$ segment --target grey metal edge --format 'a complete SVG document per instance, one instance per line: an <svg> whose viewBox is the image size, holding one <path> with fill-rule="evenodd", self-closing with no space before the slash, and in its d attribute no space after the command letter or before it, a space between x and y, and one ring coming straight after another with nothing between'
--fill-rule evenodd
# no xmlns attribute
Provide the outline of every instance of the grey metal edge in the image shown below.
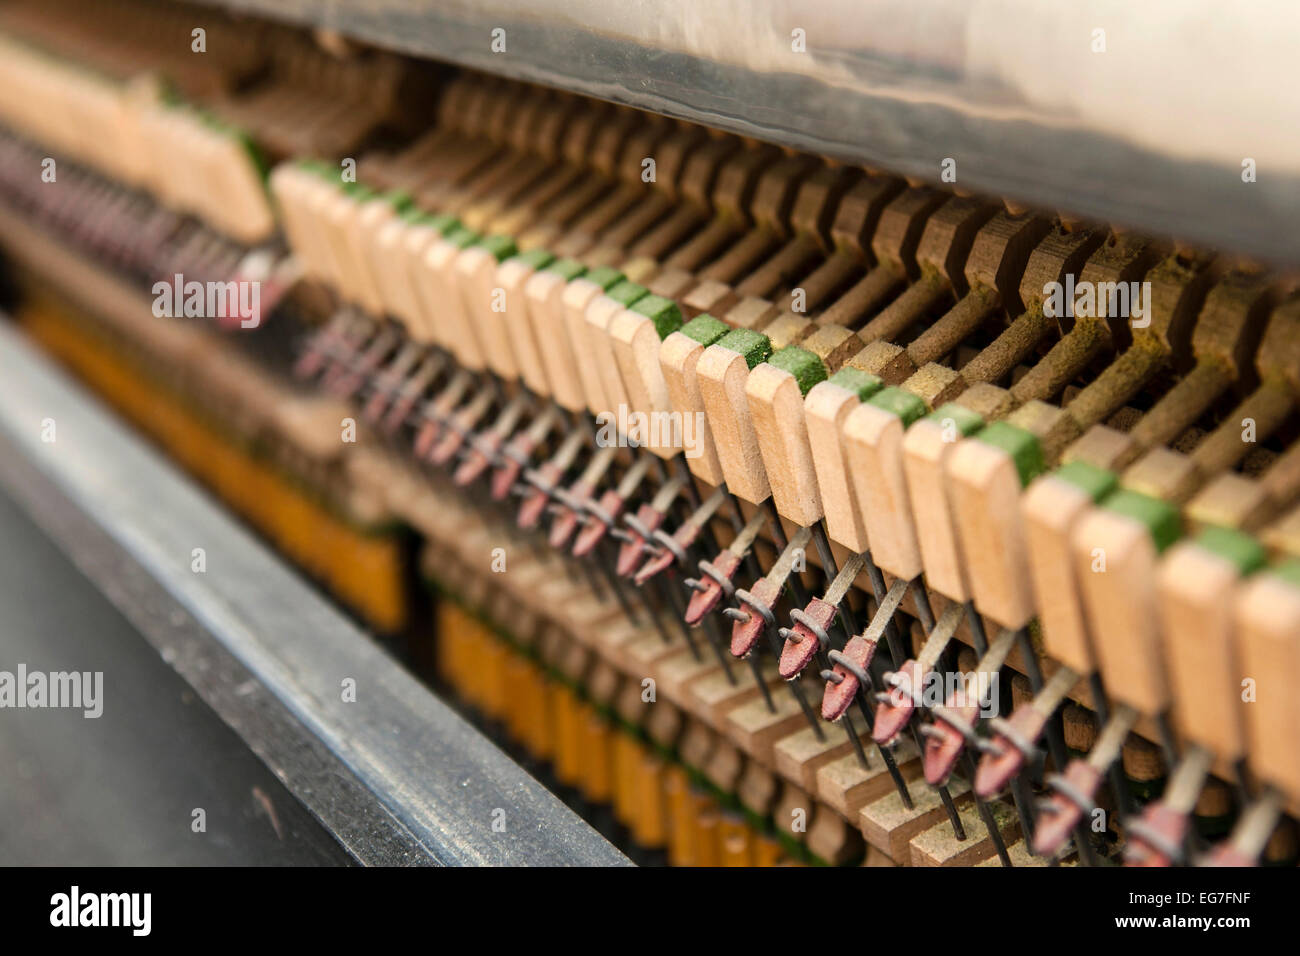
<svg viewBox="0 0 1300 956"><path fill-rule="evenodd" d="M955 160L956 186L1291 266L1300 260L1300 97L1294 62L1300 38L1300 5L1286 0L1173 0L1048 2L1043 0L582 0L202 0L213 6L336 31L383 47L619 102L923 180L938 181L944 160ZM1256 162L1256 180L1242 181L1246 158ZM504 31L505 49L493 51L493 30Z"/></svg>
<svg viewBox="0 0 1300 956"><path fill-rule="evenodd" d="M15 327L0 317L0 482L220 716L240 734L286 785L360 863L471 865L628 865L628 859L414 678L205 495L29 344ZM206 572L191 571L193 548L205 549ZM356 702L343 702L343 679L356 680ZM54 442L42 441L43 422L54 420ZM504 822L504 832L493 832L494 819Z"/></svg>

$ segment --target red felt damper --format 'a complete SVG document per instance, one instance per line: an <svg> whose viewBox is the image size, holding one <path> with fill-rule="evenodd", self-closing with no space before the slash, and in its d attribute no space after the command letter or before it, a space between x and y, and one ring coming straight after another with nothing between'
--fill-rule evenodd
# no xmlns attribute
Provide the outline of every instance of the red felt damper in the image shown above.
<svg viewBox="0 0 1300 956"><path fill-rule="evenodd" d="M432 420L426 420L418 432L414 441L414 452L416 457L422 460L427 458L441 434L443 428L442 423Z"/></svg>
<svg viewBox="0 0 1300 956"><path fill-rule="evenodd" d="M500 501L506 498L518 480L523 468L523 464L531 455L534 449L534 443L524 433L515 437L508 447L507 453L503 455L495 471L491 482L490 491L492 500Z"/></svg>
<svg viewBox="0 0 1300 956"><path fill-rule="evenodd" d="M939 786L945 782L964 749L965 739L959 730L941 717L933 721L931 733L927 734L923 757L923 765L926 782L934 786ZM979 703L977 699L968 700L964 688L959 686L945 701L945 709L951 712L953 719L971 725L979 713Z"/></svg>
<svg viewBox="0 0 1300 956"><path fill-rule="evenodd" d="M453 483L459 487L464 487L478 478L491 464L492 457L501 446L504 437L494 432L481 437L477 445L472 447L453 475Z"/></svg>
<svg viewBox="0 0 1300 956"><path fill-rule="evenodd" d="M814 657L820 648L820 644L815 634L802 623L795 623L791 630L799 639L786 639L782 650L778 670L781 677L787 680L795 678ZM836 613L836 607L818 598L812 598L804 611L823 631L827 630Z"/></svg>
<svg viewBox="0 0 1300 956"><path fill-rule="evenodd" d="M1052 856L1063 846L1085 812L1074 801L1057 792L1053 794L1038 817L1033 842L1033 853L1042 856ZM1064 777L1074 790L1087 799L1092 800L1101 783L1103 774L1083 759L1074 759L1067 768Z"/></svg>
<svg viewBox="0 0 1300 956"><path fill-rule="evenodd" d="M467 433L459 428L448 428L428 456L428 460L433 464L439 466L444 465L453 458L465 441ZM462 417L458 416L461 426L468 426L468 422Z"/></svg>
<svg viewBox="0 0 1300 956"><path fill-rule="evenodd" d="M386 388L377 388L365 404L363 408L363 416L365 420L373 425L378 425L387 410L390 393Z"/></svg>
<svg viewBox="0 0 1300 956"><path fill-rule="evenodd" d="M580 515L571 507L561 504L551 526L548 541L553 548L559 549L564 548L580 524ZM595 489L592 485L579 480L570 487L569 492L572 497L583 502L587 501Z"/></svg>
<svg viewBox="0 0 1300 956"><path fill-rule="evenodd" d="M734 657L743 658L751 651L766 627L764 618L743 602L739 608L749 616L747 620L734 622L731 636L730 649ZM759 580L749 591L753 599L770 610L774 606L781 590L765 578Z"/></svg>
<svg viewBox="0 0 1300 956"><path fill-rule="evenodd" d="M383 420L382 427L385 433L391 434L397 431L407 420L417 400L417 395L401 395L396 399Z"/></svg>
<svg viewBox="0 0 1300 956"><path fill-rule="evenodd" d="M590 553L600 542L609 529L603 520L596 519L589 522L577 536L572 552L575 557L583 557ZM624 499L614 490L607 490L598 501L599 508L613 519L617 519L625 505Z"/></svg>
<svg viewBox="0 0 1300 956"><path fill-rule="evenodd" d="M293 366L293 376L302 379L314 377L322 370L326 360L327 347L335 341L337 336L324 333L321 337L311 342Z"/></svg>
<svg viewBox="0 0 1300 956"><path fill-rule="evenodd" d="M916 660L912 659L905 662L897 671L898 676L905 679L901 687L891 686L886 693L886 699L878 704L875 716L872 736L874 741L883 745L889 744L905 728L915 709L913 694L918 693L925 676Z"/></svg>
<svg viewBox="0 0 1300 956"><path fill-rule="evenodd" d="M368 375L374 372L383 358L382 353L371 353L367 352L362 355L362 361L358 368L352 369L341 363L327 375L324 384L330 392L340 398L350 399L360 389Z"/></svg>
<svg viewBox="0 0 1300 956"><path fill-rule="evenodd" d="M517 524L521 529L528 530L536 527L545 511L550 496L541 489L532 485L525 496L517 516ZM546 462L537 469L541 484L553 486L561 477L563 469L551 462Z"/></svg>
<svg viewBox="0 0 1300 956"><path fill-rule="evenodd" d="M294 364L292 372L293 376L298 379L305 379L313 377L319 373L325 361L325 356L323 348L309 346Z"/></svg>
<svg viewBox="0 0 1300 956"><path fill-rule="evenodd" d="M701 589L692 592L684 617L686 623L690 626L695 626L709 613L716 608L723 595L722 585L710 575L702 572L699 577ZM728 550L724 550L712 560L712 565L722 575L730 581L742 559Z"/></svg>
<svg viewBox="0 0 1300 956"><path fill-rule="evenodd" d="M822 705L822 718L828 721L838 720L845 713L852 703L859 690L859 681L857 677L837 662L831 670L842 677L839 683L828 680L824 691ZM877 641L868 640L864 635L859 634L854 636L845 646L841 653L864 672L869 668L877 647Z"/></svg>
<svg viewBox="0 0 1300 956"><path fill-rule="evenodd" d="M660 573L670 567L676 560L676 554L668 548L663 548L659 553L650 557L637 572L634 580L637 585L641 585L655 575ZM673 535L673 539L682 550L688 550L698 536L701 526L689 522L682 525Z"/></svg>
<svg viewBox="0 0 1300 956"><path fill-rule="evenodd" d="M1129 827L1127 844L1125 848L1125 867L1168 867L1173 865L1173 861L1156 843L1180 848L1187 833L1189 822L1188 814L1176 811L1162 801L1149 805L1144 811L1138 825ZM1156 835L1159 839L1153 842L1147 837L1148 833Z"/></svg>
<svg viewBox="0 0 1300 956"><path fill-rule="evenodd" d="M994 733L990 739L991 748L981 759L976 772L975 791L980 798L987 799L1002 791L1021 770L1025 763L1025 755L1005 735ZM1044 730L1048 717L1027 703L1014 711L1007 722L1011 730L1023 740L1030 743L1036 742Z"/></svg>
<svg viewBox="0 0 1300 956"><path fill-rule="evenodd" d="M616 573L622 577L629 577L636 569L638 563L647 549L648 541L628 525L627 530L629 537L620 547L616 564ZM657 529L666 516L647 503L640 506L636 515L637 520L647 531L652 532Z"/></svg>
<svg viewBox="0 0 1300 956"><path fill-rule="evenodd" d="M1205 859L1205 865L1212 867L1254 867L1258 865L1257 859L1248 855L1230 841L1225 841L1212 850Z"/></svg>

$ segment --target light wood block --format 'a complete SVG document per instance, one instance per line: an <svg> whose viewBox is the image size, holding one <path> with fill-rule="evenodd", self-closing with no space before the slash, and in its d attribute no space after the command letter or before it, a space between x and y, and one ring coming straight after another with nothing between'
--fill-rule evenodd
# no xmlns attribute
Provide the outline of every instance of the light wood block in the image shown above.
<svg viewBox="0 0 1300 956"><path fill-rule="evenodd" d="M1149 715L1165 711L1170 701L1158 628L1156 592L1156 551L1147 528L1132 518L1095 507L1078 520L1071 540L1076 570L1098 661L1110 697ZM1106 571L1092 571L1097 549L1104 554Z"/></svg>
<svg viewBox="0 0 1300 956"><path fill-rule="evenodd" d="M882 758L868 738L863 744L869 756L870 766L864 769L853 750L818 767L815 777L816 783L814 791L818 797L851 820L861 807L892 792L897 799L897 790ZM894 750L894 758L915 800L927 788L923 785L912 785L911 781L920 779L923 769L914 743L909 736L901 736Z"/></svg>
<svg viewBox="0 0 1300 956"><path fill-rule="evenodd" d="M804 397L794 376L790 372L762 362L750 372L745 386L750 415L757 435L760 452L778 513L804 528L810 526L822 518L822 504L804 414Z"/></svg>
<svg viewBox="0 0 1300 956"><path fill-rule="evenodd" d="M862 403L848 415L844 424L844 443L849 471L853 478L858 499L866 513L866 522L871 538L873 558L879 567L891 574L909 580L921 573L922 563L902 461L903 423L898 416L868 403Z"/></svg>
<svg viewBox="0 0 1300 956"><path fill-rule="evenodd" d="M903 441L903 461L916 536L928 586L957 601L966 602L972 596L957 538L945 471L947 459L958 443L940 422L921 419L908 428Z"/></svg>
<svg viewBox="0 0 1300 956"><path fill-rule="evenodd" d="M408 234L413 227L399 216L394 216L385 222L374 234L372 246L372 262L388 314L398 320L407 331L409 337L416 338L418 332L416 328L420 318L407 273L404 245Z"/></svg>
<svg viewBox="0 0 1300 956"><path fill-rule="evenodd" d="M1032 855L1023 839L1018 839L1013 843L1007 843L1007 851L1014 868L1031 867L1049 867L1050 863L1047 858ZM974 866L996 868L1002 866L1000 859L995 855L974 864ZM1068 859L1060 861L1059 866L1068 867L1078 865L1077 856L1071 855Z"/></svg>
<svg viewBox="0 0 1300 956"><path fill-rule="evenodd" d="M670 460L682 451L681 436L672 425L672 404L669 398L667 385L659 360L661 341L652 320L630 309L623 309L610 321L609 338L629 399L629 410L644 413L647 422L653 424L645 446L659 457Z"/></svg>
<svg viewBox="0 0 1300 956"><path fill-rule="evenodd" d="M946 472L959 544L976 606L981 612L1006 627L1019 628L1027 625L1036 612L1029 575L1028 556L1019 510L1021 486L1015 463L1006 452L972 438L960 442L947 458Z"/></svg>
<svg viewBox="0 0 1300 956"><path fill-rule="evenodd" d="M1300 748L1295 745L1300 736L1300 697L1295 690L1300 681L1300 588L1267 572L1252 577L1238 591L1234 607L1240 666L1239 683L1246 678L1255 681L1255 702L1244 704L1250 767L1259 779L1271 782L1294 800L1300 800Z"/></svg>
<svg viewBox="0 0 1300 956"><path fill-rule="evenodd" d="M680 654L657 661L654 676L657 683L657 693L676 701L683 699L687 688L694 681L709 675L719 669L718 663L711 655L703 654L698 659L686 649L682 649Z"/></svg>
<svg viewBox="0 0 1300 956"><path fill-rule="evenodd" d="M621 647L614 663L635 680L639 681L646 677L653 677L659 663L682 652L685 648L680 642L666 643L655 629L647 629L639 632L638 636L628 641Z"/></svg>
<svg viewBox="0 0 1300 956"><path fill-rule="evenodd" d="M809 791L814 791L816 787L816 773L820 767L849 753L852 746L834 725L822 722L823 738L819 739L812 728L806 727L777 741L773 747L773 764L780 775Z"/></svg>
<svg viewBox="0 0 1300 956"><path fill-rule="evenodd" d="M937 791L929 787L915 786L911 788L914 807L911 811L904 807L897 792L892 790L889 794L861 807L858 817L860 827L867 842L886 853L899 864L911 865L910 841L918 834L948 820ZM949 785L949 791L959 810L971 799L966 781L954 778Z"/></svg>
<svg viewBox="0 0 1300 956"><path fill-rule="evenodd" d="M1071 535L1077 521L1093 507L1091 496L1077 486L1049 475L1035 479L1021 500L1029 560L1029 568L1048 654L1080 675L1092 674L1095 664L1075 571L1075 563L1071 546Z"/></svg>
<svg viewBox="0 0 1300 956"><path fill-rule="evenodd" d="M353 197L341 191L334 191L332 195L327 196L323 204L323 220L333 241L336 263L340 270L338 274L339 288L349 300L374 314L378 305L377 294L360 258L354 242L356 217L359 213L359 205Z"/></svg>
<svg viewBox="0 0 1300 956"><path fill-rule="evenodd" d="M499 352L495 334L501 330L491 309L491 298L498 261L490 251L479 246L470 246L459 253L452 266L452 281L459 290L468 332L476 341L479 354L488 368L507 379L518 376L512 355L507 347L505 356Z"/></svg>
<svg viewBox="0 0 1300 956"><path fill-rule="evenodd" d="M581 411L587 407L577 365L577 342L572 329L569 320L570 297L574 294L574 286L585 280L579 279L567 283L561 275L541 270L525 283L529 314L551 394L556 402L569 411ZM592 295L599 293L599 287L588 281L584 284L589 287Z"/></svg>
<svg viewBox="0 0 1300 956"><path fill-rule="evenodd" d="M740 354L715 344L706 348L697 365L697 379L727 485L732 493L752 504L759 504L769 497L771 489L763 463L754 426L750 416L745 386L749 371L745 358Z"/></svg>
<svg viewBox="0 0 1300 956"><path fill-rule="evenodd" d="M968 839L960 842L956 839L947 820L921 832L911 839L909 862L911 866L948 867L972 866L990 858L998 860L993 842L973 801L960 805L957 810ZM1014 842L1020 837L1020 829L1015 809L999 801L993 801L987 804L997 829L1006 845Z"/></svg>
<svg viewBox="0 0 1300 956"><path fill-rule="evenodd" d="M524 257L513 257L497 265L495 285L503 292L502 313L489 308L493 320L490 332L494 350L509 352L509 357L500 359L501 363L512 368L511 377L527 380L524 374L525 365L530 369L529 378L546 380L539 347L534 337L525 285L537 272L535 265Z"/></svg>
<svg viewBox="0 0 1300 956"><path fill-rule="evenodd" d="M731 669L737 680L731 684L720 670L691 684L686 693L683 706L717 731L724 734L728 731L726 717L729 712L760 695L751 674L738 664ZM774 695L779 688L778 679L773 671L769 683Z"/></svg>
<svg viewBox="0 0 1300 956"><path fill-rule="evenodd" d="M601 294L588 305L585 313L586 329L586 346L600 382L600 398L604 403L590 409L595 416L605 412L617 414L620 405L631 408L631 400L624 382L609 332L610 324L623 307L620 303L606 295Z"/></svg>
<svg viewBox="0 0 1300 956"><path fill-rule="evenodd" d="M1273 502L1262 482L1239 474L1229 472L1221 474L1210 481L1188 502L1185 511L1187 521L1193 530L1199 530L1207 526L1238 528L1253 528L1267 520L1273 509Z"/></svg>
<svg viewBox="0 0 1300 956"><path fill-rule="evenodd" d="M1244 754L1245 746L1239 666L1233 639L1234 602L1240 577L1237 568L1228 560L1192 542L1181 542L1172 547L1160 563L1157 586L1164 656L1175 703L1174 720L1180 734L1227 760L1234 761Z"/></svg>
<svg viewBox="0 0 1300 956"><path fill-rule="evenodd" d="M701 343L680 332L674 332L664 339L659 350L659 362L671 409L680 415L684 429L689 421L695 429L695 438L698 454L687 453L686 459L693 475L712 486L720 485L725 480L697 378L697 365L705 349Z"/></svg>
<svg viewBox="0 0 1300 956"><path fill-rule="evenodd" d="M406 300L405 308L409 310L408 315L413 336L417 341L439 343L437 322L430 303L426 301L424 287L420 278L425 256L432 244L441 238L441 232L427 225L406 228L397 256L406 290L398 294Z"/></svg>
<svg viewBox="0 0 1300 956"><path fill-rule="evenodd" d="M830 382L820 382L810 390L804 401L804 408L809 444L829 537L855 554L871 549L863 511L858 501L855 484L850 477L842 442L844 421L860 402L853 392Z"/></svg>
<svg viewBox="0 0 1300 956"><path fill-rule="evenodd" d="M357 224L359 230L358 243L364 256L368 273L372 280L380 308L378 315L396 315L396 287L390 280L389 261L383 258L379 245L379 235L388 226L400 222L396 206L389 199L373 199L363 205L359 214Z"/></svg>
<svg viewBox="0 0 1300 956"><path fill-rule="evenodd" d="M453 353L463 367L476 371L484 370L486 364L476 339L471 332L465 303L454 275L454 264L461 250L443 237L431 243L425 254L417 279L424 294L424 299L435 322L436 339Z"/></svg>
<svg viewBox="0 0 1300 956"><path fill-rule="evenodd" d="M807 721L797 702L791 694L778 692L773 695L774 710L769 710L764 700L760 696L728 712L726 716L727 733L748 754L766 765L771 765L773 761L773 748L778 741L793 734L801 727L807 727Z"/></svg>

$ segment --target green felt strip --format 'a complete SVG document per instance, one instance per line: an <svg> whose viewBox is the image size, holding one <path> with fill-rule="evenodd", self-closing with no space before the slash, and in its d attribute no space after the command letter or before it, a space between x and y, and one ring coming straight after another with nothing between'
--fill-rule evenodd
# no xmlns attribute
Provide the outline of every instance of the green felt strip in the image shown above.
<svg viewBox="0 0 1300 956"><path fill-rule="evenodd" d="M602 290L607 292L626 280L621 271L609 266L599 266L586 273L585 278L599 286Z"/></svg>
<svg viewBox="0 0 1300 956"><path fill-rule="evenodd" d="M968 437L976 433L985 426L985 420L977 413L957 403L947 403L927 416L927 420L934 422L942 427L946 427L946 422L951 421L954 427L961 436Z"/></svg>
<svg viewBox="0 0 1300 956"><path fill-rule="evenodd" d="M458 229L463 228L458 218L450 214L444 213L433 216L430 225L437 230L444 236L447 236Z"/></svg>
<svg viewBox="0 0 1300 956"><path fill-rule="evenodd" d="M518 254L515 258L534 270L542 269L553 261L554 257L548 250L542 249L534 249L529 251Z"/></svg>
<svg viewBox="0 0 1300 956"><path fill-rule="evenodd" d="M359 203L365 202L371 199L379 197L379 195L374 189L364 184L356 182L341 183L341 188L344 193Z"/></svg>
<svg viewBox="0 0 1300 956"><path fill-rule="evenodd" d="M472 245L478 241L480 237L478 233L463 226L458 226L445 235L445 239L454 246L459 249L464 249Z"/></svg>
<svg viewBox="0 0 1300 956"><path fill-rule="evenodd" d="M1054 472L1053 476L1069 483L1083 491L1095 502L1100 502L1118 487L1118 478L1115 473L1082 461L1072 461Z"/></svg>
<svg viewBox="0 0 1300 956"><path fill-rule="evenodd" d="M1016 467L1022 487L1027 486L1031 481L1045 470L1045 463L1041 445L1037 437L1029 431L1006 422L994 422L975 435L976 440L1000 449L1011 457Z"/></svg>
<svg viewBox="0 0 1300 956"><path fill-rule="evenodd" d="M445 236L462 226L457 218L449 214L432 214L413 206L404 211L400 217L414 226L427 226Z"/></svg>
<svg viewBox="0 0 1300 956"><path fill-rule="evenodd" d="M324 162L318 159L309 158L305 158L297 161L296 165L302 170L320 178L325 178L330 172L328 168Z"/></svg>
<svg viewBox="0 0 1300 956"><path fill-rule="evenodd" d="M658 337L662 340L682 326L683 320L679 307L674 301L658 295L645 295L631 306L632 311L649 318L654 324Z"/></svg>
<svg viewBox="0 0 1300 956"><path fill-rule="evenodd" d="M269 177L271 170L271 161L249 133L239 128L229 127L227 131L232 136L239 140L242 149L248 157L261 179L265 182Z"/></svg>
<svg viewBox="0 0 1300 956"><path fill-rule="evenodd" d="M390 190L382 194L382 198L395 208L399 214L413 207L414 200L410 193L404 190L397 189Z"/></svg>
<svg viewBox="0 0 1300 956"><path fill-rule="evenodd" d="M729 327L723 322L714 317L707 314L700 314L690 321L683 325L679 331L695 341L705 346L713 344L728 333Z"/></svg>
<svg viewBox="0 0 1300 956"><path fill-rule="evenodd" d="M607 295L626 308L648 294L648 290L644 286L624 280L605 291Z"/></svg>
<svg viewBox="0 0 1300 956"><path fill-rule="evenodd" d="M744 356L748 367L751 371L755 366L764 361L772 354L771 342L766 336L748 329L734 329L722 337L716 344Z"/></svg>
<svg viewBox="0 0 1300 956"><path fill-rule="evenodd" d="M830 383L853 393L860 402L865 401L884 388L884 382L878 376L846 365L827 379Z"/></svg>
<svg viewBox="0 0 1300 956"><path fill-rule="evenodd" d="M1165 501L1137 492L1121 488L1103 500L1101 504L1106 509L1133 519L1146 528L1158 552L1163 552L1181 536L1181 520L1177 509Z"/></svg>
<svg viewBox="0 0 1300 956"><path fill-rule="evenodd" d="M1236 567L1238 574L1246 576L1262 568L1267 563L1267 554L1264 548L1254 537L1239 530L1216 526L1208 526L1194 539L1198 545L1228 561Z"/></svg>
<svg viewBox="0 0 1300 956"><path fill-rule="evenodd" d="M476 244L487 251L500 262L517 254L518 250L513 237L499 234L484 237Z"/></svg>
<svg viewBox="0 0 1300 956"><path fill-rule="evenodd" d="M1285 561L1270 569L1270 573L1282 580L1300 589L1300 558L1293 558Z"/></svg>
<svg viewBox="0 0 1300 956"><path fill-rule="evenodd" d="M583 275L586 270L582 263L570 258L558 258L545 267L544 271L559 275L567 282Z"/></svg>
<svg viewBox="0 0 1300 956"><path fill-rule="evenodd" d="M909 426L927 413L925 402L914 394L898 387L887 387L869 399L867 403L890 413L900 418L905 428Z"/></svg>
<svg viewBox="0 0 1300 956"><path fill-rule="evenodd" d="M788 372L794 376L802 394L806 395L811 388L827 378L826 367L815 353L797 346L787 346L775 352L768 360L768 364Z"/></svg>

